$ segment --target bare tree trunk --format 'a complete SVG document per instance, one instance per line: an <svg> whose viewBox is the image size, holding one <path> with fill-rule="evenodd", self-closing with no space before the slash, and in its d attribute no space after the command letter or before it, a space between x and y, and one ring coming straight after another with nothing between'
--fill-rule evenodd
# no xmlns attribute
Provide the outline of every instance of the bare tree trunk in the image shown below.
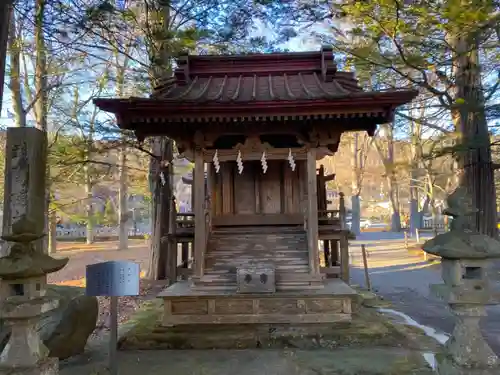
<svg viewBox="0 0 500 375"><path fill-rule="evenodd" d="M122 136L119 154L118 166L119 170L119 182L118 205L119 233L119 249L124 250L128 249L128 225L129 221L128 200L128 193L127 158L126 135L124 133ZM125 76L126 70L129 65L129 60L128 55L124 57L123 61L120 61L120 57L117 49L115 52L115 60L117 68L116 77L116 95L119 97L123 97L125 93ZM127 46L126 50L130 50L130 46Z"/></svg>
<svg viewBox="0 0 500 375"><path fill-rule="evenodd" d="M94 210L93 203L94 205L93 198L93 186L92 179L90 173L90 167L88 163L84 167L85 188L86 198L86 203L85 201L86 209L86 243L90 244L94 243Z"/></svg>
<svg viewBox="0 0 500 375"><path fill-rule="evenodd" d="M360 161L359 148L359 133L353 133L353 137L351 145L351 166L352 170L351 187L351 229L350 227L351 232L357 235L361 232L360 223L361 215L360 194L361 186L359 186Z"/></svg>
<svg viewBox="0 0 500 375"><path fill-rule="evenodd" d="M120 171L119 180L119 250L126 250L128 247L128 224L129 220L128 203L127 169L127 150L125 142L123 140L121 147L119 159L119 167Z"/></svg>
<svg viewBox="0 0 500 375"><path fill-rule="evenodd" d="M47 104L48 100L47 69L47 65L46 46L44 34L44 23L46 0L36 0L35 7L35 43L36 51L35 74L35 94L32 99L34 102L34 109L37 128L45 132L46 136L48 130L47 126L48 108ZM50 233L50 228L49 210L51 195L51 182L50 165L47 164L46 169L47 181L45 201L45 233ZM48 237L44 237L44 250L49 252L49 246Z"/></svg>
<svg viewBox="0 0 500 375"><path fill-rule="evenodd" d="M392 209L391 222L391 231L396 232L401 231L401 221L400 206L399 193L399 189L395 175L389 175L387 179L388 183L389 193Z"/></svg>
<svg viewBox="0 0 500 375"><path fill-rule="evenodd" d="M410 187L409 185L410 195L410 205L409 209L410 213L410 227L409 229L413 236L414 234L415 236L416 230L420 228L421 219L420 218L419 203L418 184L416 180L418 178L416 174L412 170L411 174Z"/></svg>
<svg viewBox="0 0 500 375"><path fill-rule="evenodd" d="M7 51L8 38L10 22L10 18L12 10L12 0L5 0L0 3L0 114L2 109L3 93L5 72L5 68Z"/></svg>
<svg viewBox="0 0 500 375"><path fill-rule="evenodd" d="M397 180L396 168L395 163L394 146L394 142L393 125L387 127L387 154L386 161L387 179L390 199L392 207L391 226L391 231L397 232L401 231L401 216L400 211L399 188Z"/></svg>
<svg viewBox="0 0 500 375"><path fill-rule="evenodd" d="M21 82L20 75L21 77L21 44L20 37L18 34L18 28L16 24L16 19L13 14L10 20L10 28L8 45L10 60L10 77L9 87L12 97L12 106L14 113L16 126L21 127L26 127L27 123L26 114L23 105Z"/></svg>
<svg viewBox="0 0 500 375"><path fill-rule="evenodd" d="M36 0L35 11L35 40L36 52L35 75L35 95L33 96L36 121L36 127L41 130L47 132L47 122L48 108L47 104L48 96L47 73L47 66L46 45L44 35L44 21L46 0Z"/></svg>
<svg viewBox="0 0 500 375"><path fill-rule="evenodd" d="M394 143L393 124L382 125L386 132L384 137L386 143L384 147L379 139L375 144L384 166L387 184L388 184L389 196L391 203L392 212L391 217L391 231L400 231L401 229L400 200L399 202L399 189L397 181L397 172L395 164L394 149Z"/></svg>
<svg viewBox="0 0 500 375"><path fill-rule="evenodd" d="M152 140L152 153L158 156L158 159L152 158L150 166L150 186L152 189L153 212L151 246L151 252L148 270L148 278L156 280L163 280L168 279L172 282L175 281L175 275L168 275L167 271L169 256L169 240L168 236L170 216L170 203L173 197L173 193L170 176L173 172L173 167L172 163L173 155L173 142L167 138L157 138Z"/></svg>
<svg viewBox="0 0 500 375"><path fill-rule="evenodd" d="M54 254L57 250L57 217L56 210L51 210L49 213L49 222L48 243L49 254Z"/></svg>
<svg viewBox="0 0 500 375"><path fill-rule="evenodd" d="M420 169L422 158L421 147L422 149L421 140L421 127L420 122L412 121L411 141L410 182L409 186L410 194L410 231L412 235L416 235L416 231L421 227L422 220L419 208L419 189Z"/></svg>

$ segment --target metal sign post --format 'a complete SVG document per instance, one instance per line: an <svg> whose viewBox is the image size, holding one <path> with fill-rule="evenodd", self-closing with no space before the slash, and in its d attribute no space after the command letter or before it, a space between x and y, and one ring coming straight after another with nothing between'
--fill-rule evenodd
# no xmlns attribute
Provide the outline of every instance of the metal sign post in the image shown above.
<svg viewBox="0 0 500 375"><path fill-rule="evenodd" d="M118 311L118 297L123 296L135 296L139 295L139 289L140 269L138 264L132 262L122 261L110 261L86 266L86 294L89 296L103 296L110 297L110 325L109 358L109 370L111 375L118 375L117 358Z"/></svg>

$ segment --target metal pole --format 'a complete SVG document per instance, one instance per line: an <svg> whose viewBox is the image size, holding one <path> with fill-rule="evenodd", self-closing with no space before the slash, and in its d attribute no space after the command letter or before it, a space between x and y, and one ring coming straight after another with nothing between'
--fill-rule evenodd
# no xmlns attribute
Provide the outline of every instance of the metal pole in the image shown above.
<svg viewBox="0 0 500 375"><path fill-rule="evenodd" d="M363 260L365 277L365 282L367 290L371 291L371 284L369 276L368 267L367 256L366 249L364 244L362 244L361 247Z"/></svg>
<svg viewBox="0 0 500 375"><path fill-rule="evenodd" d="M416 236L416 240L418 244L420 241L419 230L417 227L415 230Z"/></svg>
<svg viewBox="0 0 500 375"><path fill-rule="evenodd" d="M110 329L109 352L109 363L108 367L109 369L110 375L117 375L118 373L117 363L116 359L117 355L117 349L118 327L118 296L110 296L110 317L111 325Z"/></svg>

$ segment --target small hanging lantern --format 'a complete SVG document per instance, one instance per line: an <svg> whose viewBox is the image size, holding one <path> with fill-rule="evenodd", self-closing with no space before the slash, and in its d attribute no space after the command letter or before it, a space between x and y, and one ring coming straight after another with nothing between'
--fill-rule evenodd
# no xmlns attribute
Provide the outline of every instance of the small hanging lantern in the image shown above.
<svg viewBox="0 0 500 375"><path fill-rule="evenodd" d="M219 173L220 169L220 165L218 157L218 150L216 150L214 155L213 158L213 162L215 169L216 173Z"/></svg>
<svg viewBox="0 0 500 375"><path fill-rule="evenodd" d="M263 151L262 155L261 160L262 169L264 174L267 172L268 166L266 158L266 151Z"/></svg>
<svg viewBox="0 0 500 375"><path fill-rule="evenodd" d="M292 171L295 171L296 165L294 158L292 154L291 148L290 147L288 156L287 158L289 162L290 168L291 166Z"/></svg>
<svg viewBox="0 0 500 375"><path fill-rule="evenodd" d="M242 174L244 168L242 160L241 152L239 149L238 154L236 161L238 169L238 173L241 174Z"/></svg>

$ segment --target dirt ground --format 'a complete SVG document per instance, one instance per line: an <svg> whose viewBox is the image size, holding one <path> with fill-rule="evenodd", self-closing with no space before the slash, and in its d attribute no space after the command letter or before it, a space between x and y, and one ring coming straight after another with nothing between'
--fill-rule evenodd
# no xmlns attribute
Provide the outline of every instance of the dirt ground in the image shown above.
<svg viewBox="0 0 500 375"><path fill-rule="evenodd" d="M139 263L141 271L146 271L149 255L149 248L144 240L129 240L129 248L126 250L117 250L118 245L117 241L101 242L91 245L87 245L82 243L68 242L64 242L58 243L57 252L51 256L58 257L67 257L70 259L67 266L60 271L52 274L48 277L50 283L58 283L81 279L85 277L85 270L87 265L100 262L112 260L122 260L133 261Z"/></svg>
<svg viewBox="0 0 500 375"><path fill-rule="evenodd" d="M359 248L361 243L365 244L369 253L368 261L372 286L377 293L392 303L394 309L406 313L420 323L435 328L440 332L450 333L454 323L454 319L449 312L445 303L434 298L429 291L429 284L442 283L439 264L432 265L403 249L402 235L398 233L365 233L356 240L351 243L352 283L364 285L364 276ZM110 260L127 260L139 263L142 272L146 271L149 255L148 247L143 240L130 240L130 249L121 251L116 249L117 242L100 243L91 247L82 244L62 243L55 257L70 257L68 265L62 270L49 276L49 282L80 286L85 286L85 267L89 264ZM154 298L163 286L156 284L152 285L143 280L141 284L141 296L120 298L120 322L125 322L137 309L141 301ZM491 306L488 310L489 316L482 321L485 335L495 351L500 354L499 328L500 316L499 306ZM292 375L298 371L302 374L314 373L318 369L298 367L295 371L296 360L281 352L261 355L274 357L265 359L267 363L273 363L286 369L285 373ZM100 312L98 324L91 341L96 342L105 339L108 329L108 321L109 301L105 298L99 298ZM230 366L226 369L218 368L219 372L212 372L216 367L206 365L200 368L191 362L190 369L187 373L181 364L171 373L188 374L207 374L216 373L223 374L235 368ZM152 351L155 353L137 353L136 362L146 361L153 365L152 374L159 373L160 367L156 368L156 363L164 365L167 353ZM248 355L251 363L259 362L263 357L249 353L242 353L241 361L245 362ZM213 357L209 353L207 357L231 362L230 355L221 352ZM189 357L189 352L185 354L173 351L167 355L174 358ZM126 364L125 375L134 369L139 368ZM271 373L278 374L282 372L265 372L270 370L260 369L262 373ZM252 374L250 364L247 371L241 374ZM344 372L348 374L360 374L364 372ZM124 361L135 361L129 356Z"/></svg>
<svg viewBox="0 0 500 375"><path fill-rule="evenodd" d="M124 375L134 375L138 374L159 375L167 374L186 375L319 375L430 375L434 373L419 357L418 353L402 349L390 348L370 348L368 349L311 350L199 350L179 351L175 350L119 352L117 360L119 374ZM104 363L91 365L83 364L61 366L60 375L99 375L108 373L102 370Z"/></svg>

